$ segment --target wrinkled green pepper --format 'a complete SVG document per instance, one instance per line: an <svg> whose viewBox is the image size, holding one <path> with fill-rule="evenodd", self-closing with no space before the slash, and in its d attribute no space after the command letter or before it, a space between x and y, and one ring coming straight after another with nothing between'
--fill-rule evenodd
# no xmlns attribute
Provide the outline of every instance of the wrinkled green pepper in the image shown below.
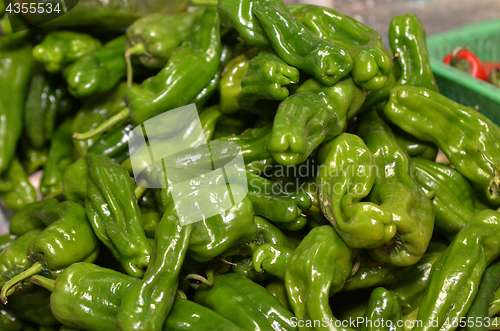
<svg viewBox="0 0 500 331"><path fill-rule="evenodd" d="M18 46L11 48L4 46L0 43L0 84L2 91L0 98L0 175L4 174L9 167L15 154L17 143L22 131L24 105L25 101L26 89L28 85L32 69L33 59L31 55L31 45L24 43Z"/></svg>
<svg viewBox="0 0 500 331"><path fill-rule="evenodd" d="M93 142L93 145L89 148L88 153L99 155L103 155L108 157L115 162L121 163L130 156L129 153L129 147L128 142L133 126L129 124L124 126L118 127L116 129L105 134L97 140Z"/></svg>
<svg viewBox="0 0 500 331"><path fill-rule="evenodd" d="M418 182L416 168L412 160L398 145L391 131L379 117L376 112L372 111L362 117L359 128L359 133L372 153L376 166L376 176L374 185L368 197L369 201L379 204L382 209L392 214L392 221L397 231L391 242L370 250L370 254L380 261L402 266L414 264L420 259L426 250L432 235L434 224L434 211L431 202Z"/></svg>
<svg viewBox="0 0 500 331"><path fill-rule="evenodd" d="M34 47L32 52L34 60L43 64L48 72L53 73L61 71L64 67L89 54L90 54L101 47L101 42L94 38L88 34L68 31L55 31L46 35L40 44Z"/></svg>
<svg viewBox="0 0 500 331"><path fill-rule="evenodd" d="M174 15L159 14L150 14L139 19L127 28L126 33L126 39L127 47L135 59L136 57L142 65L148 68L164 68L175 49L191 34L193 27L200 19L204 11L199 9L192 12L179 13Z"/></svg>
<svg viewBox="0 0 500 331"><path fill-rule="evenodd" d="M340 81L331 87L325 87L313 78L302 84L292 96L284 100L280 105L274 120L272 133L268 147L276 161L283 165L297 165L305 161L310 154L321 144L332 139L344 131L347 124L347 120L352 119L363 103L365 92L355 84L352 78L347 78Z"/></svg>
<svg viewBox="0 0 500 331"><path fill-rule="evenodd" d="M275 114L280 102L288 97L290 93L287 86L298 83L299 79L299 70L289 65L274 53L266 51L262 51L248 61L240 62L245 65L235 73L240 73L246 67L244 76L239 84L239 92L236 97L237 105L232 106L234 110L238 106L246 110L259 115L271 117ZM221 103L225 100L221 94Z"/></svg>
<svg viewBox="0 0 500 331"><path fill-rule="evenodd" d="M198 288L195 294L194 301L213 310L217 313L231 321L246 330L296 330L291 320L293 316L292 313L282 306L278 299L273 296L264 288L241 275L237 274L225 274L223 275L216 275L212 286L202 285Z"/></svg>
<svg viewBox="0 0 500 331"><path fill-rule="evenodd" d="M293 249L285 247L278 246L274 244L269 243L265 243L256 249L254 253L252 258L253 266L257 272L265 272L271 275L276 277L281 280L284 280L285 276L287 262L290 258L293 253Z"/></svg>
<svg viewBox="0 0 500 331"><path fill-rule="evenodd" d="M428 142L422 141L408 134L400 129L396 127L393 131L397 142L401 149L403 149L409 156L414 157L419 157L433 161L437 158L438 151L437 147L433 144Z"/></svg>
<svg viewBox="0 0 500 331"><path fill-rule="evenodd" d="M7 208L16 211L30 203L36 201L36 191L29 181L28 175L17 157L11 160L9 167L0 179L0 197Z"/></svg>
<svg viewBox="0 0 500 331"><path fill-rule="evenodd" d="M73 163L73 144L71 136L72 136L72 120L68 119L60 125L60 126L56 131L51 141L51 145L44 172L40 185L40 191L43 196L46 196L51 193L62 191L63 172Z"/></svg>
<svg viewBox="0 0 500 331"><path fill-rule="evenodd" d="M392 89L390 100L384 108L383 113L388 120L410 134L422 140L432 142L438 146L446 155L456 170L472 182L493 205L500 206L500 160L498 153L500 146L500 128L485 116L471 108L463 106L438 93L427 89L405 86L400 86Z"/></svg>
<svg viewBox="0 0 500 331"><path fill-rule="evenodd" d="M125 36L121 36L108 42L106 45L79 59L69 66L63 73L67 83L69 92L76 97L80 98L99 93L107 92L116 86L126 75L126 64L124 55L125 51Z"/></svg>
<svg viewBox="0 0 500 331"><path fill-rule="evenodd" d="M87 158L89 175L87 183L87 195L85 201L85 207L87 215L97 236L111 251L124 268L127 274L137 277L143 277L143 269L148 266L150 258L151 248L143 230L139 207L134 194L134 182L125 169L104 156L88 154Z"/></svg>
<svg viewBox="0 0 500 331"><path fill-rule="evenodd" d="M332 226L324 225L313 229L307 234L289 259L286 268L285 281L289 302L298 321L300 330L311 330L315 320L322 321L326 318L329 322L336 321L329 304L329 297L340 291L351 272L352 262L356 255L355 249L348 247ZM324 330L329 329L324 324L315 328L315 330Z"/></svg>
<svg viewBox="0 0 500 331"><path fill-rule="evenodd" d="M352 18L344 15L332 9L314 5L301 4L288 6L293 15L307 28L319 37L337 46L343 47L351 55L353 62L353 68L351 74L355 82L360 86L366 90L379 90L386 84L391 67L391 60L387 55L384 49L382 39L378 33Z"/></svg>

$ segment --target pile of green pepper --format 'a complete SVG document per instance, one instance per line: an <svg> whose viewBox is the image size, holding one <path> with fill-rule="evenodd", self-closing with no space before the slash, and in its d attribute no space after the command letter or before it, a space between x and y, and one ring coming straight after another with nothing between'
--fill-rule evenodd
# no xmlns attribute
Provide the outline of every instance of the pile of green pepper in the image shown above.
<svg viewBox="0 0 500 331"><path fill-rule="evenodd" d="M0 202L15 213L9 223L10 233L0 237L0 330L149 330L273 330L452 331L458 328L479 331L498 328L500 309L500 128L479 112L456 103L440 94L429 63L424 27L413 14L393 18L389 31L390 49L385 49L380 35L359 22L332 9L311 5L286 5L280 0L258 0L156 1L82 1L66 16L14 34L0 0ZM174 196L173 187L149 188L147 183L161 174L160 164L148 168L146 181L134 181L129 141L133 128L156 116L195 103L206 142L238 145L246 167L230 170L247 179L246 187L231 186L232 194L243 197L222 213L185 225L177 211L198 201L214 201L226 186L223 182L194 187L191 195ZM165 137L191 137L194 131L160 124L149 133L148 141ZM40 24L39 14L25 13L25 26ZM447 156L448 164L435 162L439 149ZM225 155L211 155L211 164L223 162ZM33 185L33 174L42 169L39 185ZM200 157L194 166L204 168Z"/></svg>

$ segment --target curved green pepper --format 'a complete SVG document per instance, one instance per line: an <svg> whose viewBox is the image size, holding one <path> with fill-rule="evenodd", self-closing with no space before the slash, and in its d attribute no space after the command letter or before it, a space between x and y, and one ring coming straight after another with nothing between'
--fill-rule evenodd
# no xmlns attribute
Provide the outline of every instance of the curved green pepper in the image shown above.
<svg viewBox="0 0 500 331"><path fill-rule="evenodd" d="M278 299L274 297L264 288L241 275L237 274L226 274L222 275L216 275L212 286L201 285L197 290L195 294L194 301L213 310L217 313L228 319L242 328L248 330L296 330L291 320L293 316L292 313L282 306ZM231 297L231 301L226 299Z"/></svg>
<svg viewBox="0 0 500 331"><path fill-rule="evenodd" d="M94 141L93 145L89 148L88 153L106 156L115 162L121 163L130 156L129 153L129 147L128 142L133 126L129 124L118 128L105 134L98 140Z"/></svg>
<svg viewBox="0 0 500 331"><path fill-rule="evenodd" d="M492 204L500 207L500 160L498 153L500 146L500 128L485 116L471 108L463 106L438 93L427 89L407 86L398 86L392 90L390 100L384 108L383 112L387 119L418 139L435 143L446 155L456 169L478 187Z"/></svg>
<svg viewBox="0 0 500 331"><path fill-rule="evenodd" d="M255 224L257 227L259 236L262 236L262 242L276 245L289 248L294 249L296 248L296 244L289 239L281 230L263 217L255 216L254 219Z"/></svg>
<svg viewBox="0 0 500 331"><path fill-rule="evenodd" d="M242 89L241 83L248 70L250 58L250 54L244 53L232 59L223 70L222 77L219 85L220 109L225 114L232 114L241 109L237 102L237 97Z"/></svg>
<svg viewBox="0 0 500 331"><path fill-rule="evenodd" d="M289 306L287 294L285 285L283 281L276 278L275 278L270 281L266 287L266 290L279 300L280 302L286 309L291 310L290 306Z"/></svg>
<svg viewBox="0 0 500 331"><path fill-rule="evenodd" d="M155 232L157 228L160 221L160 216L157 210L153 208L142 208L141 206L141 211L143 228L147 238L154 238L155 236Z"/></svg>
<svg viewBox="0 0 500 331"><path fill-rule="evenodd" d="M121 36L110 41L104 46L77 60L64 70L64 76L68 85L68 89L71 94L79 98L108 91L115 87L126 75L126 64L124 55L125 51L125 36Z"/></svg>
<svg viewBox="0 0 500 331"><path fill-rule="evenodd" d="M32 53L35 61L43 63L47 71L51 73L55 73L61 71L66 65L70 64L83 57L93 52L101 47L101 42L94 38L88 34L68 31L55 31L46 35L40 44L34 47Z"/></svg>
<svg viewBox="0 0 500 331"><path fill-rule="evenodd" d="M421 301L417 319L424 323L413 327L414 331L431 330L455 330L453 320L465 317L477 294L482 276L488 265L492 263L500 254L498 243L500 239L500 213L485 209L475 214L466 227L457 234L449 246L435 263L430 275L428 288Z"/></svg>
<svg viewBox="0 0 500 331"><path fill-rule="evenodd" d="M284 280L285 276L286 266L287 262L290 258L293 253L293 249L279 246L274 244L269 243L265 243L259 247L255 250L252 258L253 266L257 272L265 272L271 275L276 277L281 280Z"/></svg>
<svg viewBox="0 0 500 331"><path fill-rule="evenodd" d="M73 143L71 138L72 134L72 120L68 119L60 125L60 126L56 131L51 141L51 145L44 172L40 185L40 191L43 196L46 196L51 193L62 191L63 172L73 163Z"/></svg>
<svg viewBox="0 0 500 331"><path fill-rule="evenodd" d="M337 46L345 48L352 57L353 63L353 68L351 74L356 84L367 90L379 90L386 84L391 67L391 61L385 52L382 39L378 33L352 18L344 15L332 9L313 5L299 4L288 7L292 13L303 25L319 37Z"/></svg>
<svg viewBox="0 0 500 331"><path fill-rule="evenodd" d="M299 70L289 65L274 53L266 51L262 51L248 62L242 62L243 65L242 69L237 71L238 74L245 72L240 84L239 94L236 97L237 106L256 114L269 117L274 115L278 107L280 102L289 96L289 89L285 86L298 83L299 79ZM221 98L221 104L224 99Z"/></svg>
<svg viewBox="0 0 500 331"><path fill-rule="evenodd" d="M242 275L247 278L259 284L267 282L272 276L270 273L266 273L258 272L255 270L253 262L251 257L245 257L233 260L231 260L232 267L231 265L231 271L238 274Z"/></svg>
<svg viewBox="0 0 500 331"><path fill-rule="evenodd" d="M127 90L126 96L130 110L132 124L137 125L163 112L188 104L212 79L219 68L221 52L221 46L219 28L219 17L215 7L208 7L200 23L193 32L190 38L177 48L166 66L159 74L144 81L140 87L132 87Z"/></svg>
<svg viewBox="0 0 500 331"><path fill-rule="evenodd" d="M136 277L141 277L145 271L141 270L149 265L151 248L142 227L142 220L140 216L140 209L134 194L134 183L125 169L104 156L89 154L86 157L88 163L89 175L87 185L87 195L85 201L85 207L87 215L97 236L111 251L115 257L122 265L127 273Z"/></svg>
<svg viewBox="0 0 500 331"><path fill-rule="evenodd" d="M133 57L138 59L142 65L148 68L164 68L175 49L191 34L193 26L198 22L203 14L204 10L194 10L196 11L180 13L173 15L159 14L161 13L147 15L137 20L126 29L126 38L127 48L132 51Z"/></svg>
<svg viewBox="0 0 500 331"><path fill-rule="evenodd" d="M51 224L56 218L52 217L46 210L53 207L59 203L56 198L52 198L39 201L35 201L26 205L17 212L10 221L9 228L10 233L14 235L20 236L32 230L39 229L44 229L46 226Z"/></svg>
<svg viewBox="0 0 500 331"><path fill-rule="evenodd" d="M392 50L394 54L398 54L398 62L402 70L402 74L398 81L398 85L406 85L426 88L438 92L438 88L430 64L429 55L427 50L426 37L426 33L424 28L418 18L413 14L408 14L403 17L399 16L395 16L390 23L389 32L389 39Z"/></svg>
<svg viewBox="0 0 500 331"><path fill-rule="evenodd" d="M402 312L398 297L393 291L389 291L382 287L377 287L372 292L364 316L364 323L361 327L361 331L392 330L401 331L403 330L402 326L398 326L401 319L402 321Z"/></svg>
<svg viewBox="0 0 500 331"><path fill-rule="evenodd" d="M449 238L452 238L463 229L474 215L476 211L474 204L475 193L469 182L456 170L448 166L424 159L414 158L413 161L417 167L418 179L423 188L426 193L430 194L434 191L434 196L432 202L435 213L435 228Z"/></svg>
<svg viewBox="0 0 500 331"><path fill-rule="evenodd" d="M31 54L31 44L22 44L13 48L4 47L0 42L0 84L2 91L0 98L0 175L4 174L10 165L15 153L18 140L21 134L22 129L23 115L26 91L29 81L31 73L33 61Z"/></svg>
<svg viewBox="0 0 500 331"><path fill-rule="evenodd" d="M347 78L340 81L331 87L325 87L313 78L303 83L291 97L287 98L280 104L274 120L272 133L268 147L276 161L283 165L297 165L305 161L310 154L321 144L332 139L344 131L347 124L347 120L353 118L364 102L365 92L355 84L352 78Z"/></svg>
<svg viewBox="0 0 500 331"><path fill-rule="evenodd" d="M426 250L431 238L434 225L434 211L431 202L418 182L416 168L410 157L399 148L390 130L378 116L377 112L373 111L363 116L359 128L359 133L372 153L377 168L375 182L368 198L371 202L379 204L382 209L392 214L392 221L397 230L396 234L390 242L369 251L376 260L402 266L414 264L420 259Z"/></svg>
<svg viewBox="0 0 500 331"><path fill-rule="evenodd" d="M299 324L299 329L308 331L308 324L313 325L315 320L322 321L326 320L332 323L336 321L329 304L329 297L341 290L351 271L353 258L357 255L355 249L348 247L332 226L324 225L313 229L307 234L289 259L286 268L285 280L289 301ZM314 329L321 330L327 329L324 325Z"/></svg>
<svg viewBox="0 0 500 331"><path fill-rule="evenodd" d="M325 216L332 224L342 238L350 247L359 248L375 248L391 240L395 235L397 230L393 220L393 214L384 208L372 202L363 201L372 191L376 178L376 164L371 152L360 137L346 133L342 133L330 142L324 145L319 152L318 159L321 164L317 178L317 182L319 189L319 202Z"/></svg>

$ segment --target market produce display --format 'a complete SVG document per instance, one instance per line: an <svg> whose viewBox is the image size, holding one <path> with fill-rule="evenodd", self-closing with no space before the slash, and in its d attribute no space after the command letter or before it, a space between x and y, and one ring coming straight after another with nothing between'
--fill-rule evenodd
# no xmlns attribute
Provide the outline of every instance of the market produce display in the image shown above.
<svg viewBox="0 0 500 331"><path fill-rule="evenodd" d="M390 49L385 49L380 35L363 24L332 9L311 5L286 5L280 0L123 1L81 0L70 12L45 24L40 13L23 13L24 24L31 29L13 33L2 0L0 11L0 199L3 206L15 212L9 223L9 234L0 237L0 330L126 330L233 330L438 331L499 329L500 305L500 128L487 117L440 94L430 66L424 27L413 13L393 18L389 28ZM195 126L210 146L237 146L243 166L224 167L224 176L214 177L210 184L192 185L190 194L178 194L165 165L191 163L194 172L228 162L227 148L218 154L199 149L190 157L175 153L154 164L146 164L139 177L135 170L133 133L148 120L147 147L165 139L164 151L193 147L186 142L197 139ZM188 224L178 210L187 210L200 201L216 204L222 197L230 191L232 206ZM199 119L184 118L187 128L153 119L194 103ZM479 71L471 55L458 50L451 54L447 62L469 61L470 71ZM226 182L228 175L247 179L243 185ZM439 150L447 156L446 164L435 161ZM33 185L33 174L41 170L39 185ZM164 186L152 185L164 179Z"/></svg>

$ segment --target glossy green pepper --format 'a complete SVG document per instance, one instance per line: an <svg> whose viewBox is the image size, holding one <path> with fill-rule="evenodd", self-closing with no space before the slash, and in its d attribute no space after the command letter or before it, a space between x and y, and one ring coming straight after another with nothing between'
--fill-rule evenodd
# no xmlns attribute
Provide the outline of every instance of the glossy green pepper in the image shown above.
<svg viewBox="0 0 500 331"><path fill-rule="evenodd" d="M9 228L10 233L14 235L20 236L32 230L43 229L54 221L54 219L46 210L53 207L59 203L56 198L52 198L39 201L35 201L26 205L17 212L10 221Z"/></svg>
<svg viewBox="0 0 500 331"><path fill-rule="evenodd" d="M275 278L270 281L266 287L266 290L278 299L280 302L286 309L291 310L288 301L288 299L285 285L283 281L276 278Z"/></svg>
<svg viewBox="0 0 500 331"><path fill-rule="evenodd" d="M255 225L257 226L258 232L259 241L284 247L294 249L296 248L296 244L285 235L280 229L264 218L259 216L255 216L254 219Z"/></svg>
<svg viewBox="0 0 500 331"><path fill-rule="evenodd" d="M5 304L10 288L35 274L41 273L45 276L52 278L56 278L61 271L74 263L82 261L93 262L99 254L99 242L93 231L92 227L86 217L84 208L75 202L67 201L45 209L46 214L55 220L49 225L34 239L30 243L27 250L27 257L31 266L25 271L14 277L3 286L0 294L0 298Z"/></svg>
<svg viewBox="0 0 500 331"><path fill-rule="evenodd" d="M2 187L0 190L0 197L7 208L16 211L30 203L36 201L36 191L29 181L28 175L17 157L11 160L9 167L0 179L0 183Z"/></svg>
<svg viewBox="0 0 500 331"><path fill-rule="evenodd" d="M0 309L0 327L2 330L9 331L14 331L23 330L23 324L22 322L16 314L12 311L4 309Z"/></svg>
<svg viewBox="0 0 500 331"><path fill-rule="evenodd" d="M87 192L88 174L88 164L86 158L82 157L73 163L67 168L63 174L63 195L67 200L76 202L84 206Z"/></svg>
<svg viewBox="0 0 500 331"><path fill-rule="evenodd" d="M198 288L195 294L194 301L213 310L224 317L246 330L296 330L291 319L293 317L292 313L282 306L278 299L273 296L264 288L241 275L233 274L216 275L212 286L202 285Z"/></svg>
<svg viewBox="0 0 500 331"><path fill-rule="evenodd" d="M89 148L88 153L99 155L103 155L108 157L115 162L121 163L130 156L129 153L129 148L128 141L133 127L131 124L119 127L105 134L97 140L93 142L93 145Z"/></svg>
<svg viewBox="0 0 500 331"><path fill-rule="evenodd" d="M160 221L160 216L157 210L153 208L141 208L142 222L144 231L148 239L149 238L154 238L156 230Z"/></svg>
<svg viewBox="0 0 500 331"><path fill-rule="evenodd" d="M231 272L242 275L247 278L259 284L264 284L271 279L272 275L268 273L257 272L254 268L253 262L251 257L242 257L234 259L231 259Z"/></svg>
<svg viewBox="0 0 500 331"><path fill-rule="evenodd" d="M252 258L253 266L257 272L265 272L271 275L276 277L281 280L284 280L287 262L293 254L293 249L279 246L274 244L269 243L265 243L259 247L255 250Z"/></svg>
<svg viewBox="0 0 500 331"><path fill-rule="evenodd" d="M350 247L359 248L374 248L384 244L394 237L397 229L393 221L392 213L379 205L365 200L372 190L376 179L376 164L373 155L360 137L352 134L342 133L320 149L318 159L321 164L317 178L317 182L319 190L319 202L325 216L332 224L343 239Z"/></svg>
<svg viewBox="0 0 500 331"><path fill-rule="evenodd" d="M193 27L199 20L203 14L203 10L197 9L196 11L180 13L173 15L159 14L150 14L139 19L127 28L126 35L126 39L127 47L134 57L138 59L142 65L148 68L155 68L159 69L165 66L175 49L191 34Z"/></svg>
<svg viewBox="0 0 500 331"><path fill-rule="evenodd" d="M429 330L454 330L453 319L459 319L465 317L477 294L482 276L488 265L492 263L500 254L498 243L500 239L500 213L493 210L484 209L475 214L466 227L459 232L434 265L430 275L428 288L421 301L417 319L423 321L422 325L418 325L412 329L416 331ZM448 324L445 323L448 317Z"/></svg>
<svg viewBox="0 0 500 331"><path fill-rule="evenodd" d="M413 160L417 167L418 179L425 192L429 194L433 193L432 203L435 213L435 229L444 234L451 239L465 227L474 215L476 211L474 204L475 193L470 183L456 170L446 165L423 159L415 158Z"/></svg>
<svg viewBox="0 0 500 331"><path fill-rule="evenodd" d="M80 98L99 93L107 92L116 86L126 75L126 64L124 56L125 50L125 36L121 36L110 41L102 47L79 59L69 66L64 72L64 76L68 85L69 92L76 97Z"/></svg>
<svg viewBox="0 0 500 331"><path fill-rule="evenodd" d="M329 304L329 297L340 291L351 272L352 262L356 255L355 249L348 247L332 226L326 225L314 228L307 234L289 259L286 268L285 281L290 305L295 314L300 330L311 330L315 320L322 321L327 320L331 322L336 321ZM323 325L315 328L317 330L323 330L328 328Z"/></svg>
<svg viewBox="0 0 500 331"><path fill-rule="evenodd" d="M283 2L278 0L259 0L254 3L253 11L267 35L276 53L287 63L313 76L324 85L331 86L341 79L349 74L353 68L353 59L346 48L322 39L308 29L298 20L293 15Z"/></svg>
<svg viewBox="0 0 500 331"><path fill-rule="evenodd" d="M124 295L117 316L119 330L161 330L173 304L178 284L178 278L190 240L193 229L193 224L182 225L176 213L177 204L172 204L163 215L155 234L155 241L151 260L142 280L138 281L131 285Z"/></svg>
<svg viewBox="0 0 500 331"><path fill-rule="evenodd" d="M61 71L66 65L70 64L83 57L93 52L101 47L101 42L94 38L88 34L68 31L55 31L46 35L40 44L34 47L32 53L35 61L43 63L47 71L51 73L55 73Z"/></svg>
<svg viewBox="0 0 500 331"><path fill-rule="evenodd" d="M85 207L87 215L97 236L111 251L115 257L122 265L127 273L136 277L142 277L144 272L142 269L148 266L150 258L151 248L142 227L142 220L140 216L140 209L134 194L134 185L133 180L125 169L104 156L90 154L86 156L89 172L87 186L87 195L85 201Z"/></svg>
<svg viewBox="0 0 500 331"><path fill-rule="evenodd" d="M221 80L219 85L220 109L225 114L232 114L241 109L236 99L242 89L241 83L248 70L250 58L255 55L255 51L251 53L249 51L234 58L229 62L223 70Z"/></svg>
<svg viewBox="0 0 500 331"><path fill-rule="evenodd" d="M347 124L347 120L352 119L363 103L365 92L355 84L352 78L347 78L340 81L331 87L326 87L313 78L303 83L291 97L287 98L280 104L274 120L272 133L268 147L276 161L283 165L297 165L305 161L310 154L321 144L332 139L344 131Z"/></svg>
<svg viewBox="0 0 500 331"><path fill-rule="evenodd" d="M6 308L13 310L18 317L25 321L28 321L36 324L38 329L38 325L43 326L52 326L59 325L59 323L55 318L51 311L50 304L50 293L44 289L34 287L27 292L17 293L9 297L9 302ZM29 330L26 325L23 325L23 330Z"/></svg>
<svg viewBox="0 0 500 331"><path fill-rule="evenodd" d="M500 128L485 116L471 108L463 106L438 93L427 89L405 86L400 86L392 89L390 100L384 108L383 112L389 121L395 124L405 131L421 140L432 142L438 146L446 155L454 167L481 190L486 198L494 205L500 206L500 160L497 152L500 147Z"/></svg>
<svg viewBox="0 0 500 331"><path fill-rule="evenodd" d="M419 157L433 161L437 159L438 150L434 144L428 142L422 141L412 136L397 127L393 129L396 140L398 144L409 156L414 157Z"/></svg>
<svg viewBox="0 0 500 331"><path fill-rule="evenodd" d="M364 316L364 323L361 327L361 331L390 330L402 331L403 327L399 323L402 318L401 306L398 297L394 292L381 287L377 287L372 292Z"/></svg>
<svg viewBox="0 0 500 331"><path fill-rule="evenodd" d="M352 18L344 15L332 9L313 5L300 4L288 6L293 15L307 28L319 37L337 46L343 47L351 55L353 62L353 68L351 74L355 82L365 90L379 90L386 84L391 67L391 61L384 49L382 39L378 33Z"/></svg>
<svg viewBox="0 0 500 331"><path fill-rule="evenodd" d="M73 143L71 138L72 134L72 119L68 119L62 123L56 131L51 141L51 145L44 172L40 185L40 191L43 196L46 196L51 193L62 191L63 172L73 163Z"/></svg>
<svg viewBox="0 0 500 331"><path fill-rule="evenodd" d="M188 104L212 79L219 68L221 52L221 46L219 28L219 17L215 7L208 7L200 23L194 30L190 38L175 50L166 66L159 74L144 81L140 87L132 87L128 89L126 96L130 110L130 117L133 125L137 125L163 112Z"/></svg>
<svg viewBox="0 0 500 331"><path fill-rule="evenodd" d="M287 86L298 83L299 79L299 70L289 65L274 53L266 51L262 51L248 62L241 62L247 66L243 79L241 79L239 93L236 97L237 106L241 108L259 115L270 117L274 115L280 102L288 97L290 93ZM244 65L241 70L236 72L239 74L245 67ZM221 102L224 100L221 94Z"/></svg>
<svg viewBox="0 0 500 331"><path fill-rule="evenodd" d="M398 54L398 62L402 70L402 74L398 81L398 85L406 85L426 88L433 91L438 92L438 87L431 68L426 42L426 33L424 28L418 18L413 14L408 14L403 17L399 16L395 16L390 23L389 32L389 39L392 50L394 54Z"/></svg>
<svg viewBox="0 0 500 331"><path fill-rule="evenodd" d="M69 113L75 106L75 102L68 93L66 87L60 79L56 76L49 74L39 65L31 79L29 90L26 100L24 115L24 122L26 126L25 132L30 144L37 148L43 148L47 142L51 140L60 116Z"/></svg>
<svg viewBox="0 0 500 331"><path fill-rule="evenodd" d="M10 165L15 153L18 140L21 134L22 129L23 115L26 91L29 81L32 69L33 60L31 54L31 45L24 43L15 47L11 48L4 46L0 43L0 84L2 91L0 98L0 175L4 174Z"/></svg>
<svg viewBox="0 0 500 331"><path fill-rule="evenodd" d="M434 225L434 211L431 202L418 182L416 168L412 160L398 145L391 131L379 117L376 112L372 111L362 117L359 128L359 133L372 153L377 167L375 182L368 198L371 202L379 204L382 209L392 214L392 220L397 232L391 242L370 250L370 254L380 261L402 266L414 264L420 259L426 250L431 238Z"/></svg>

